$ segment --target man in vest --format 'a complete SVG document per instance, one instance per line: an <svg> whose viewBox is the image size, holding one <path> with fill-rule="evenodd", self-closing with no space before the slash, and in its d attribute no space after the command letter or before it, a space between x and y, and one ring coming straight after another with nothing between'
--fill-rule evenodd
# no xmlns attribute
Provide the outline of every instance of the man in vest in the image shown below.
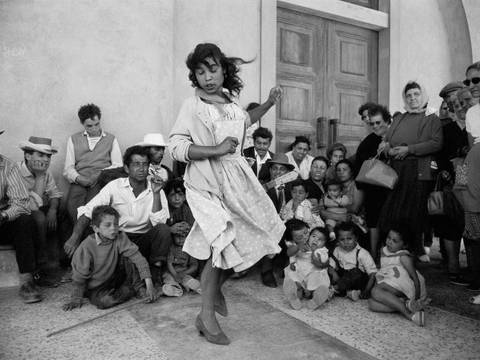
<svg viewBox="0 0 480 360"><path fill-rule="evenodd" d="M79 119L84 128L84 130L74 134L68 139L66 153L65 165L63 174L71 184L67 200L67 210L71 219L75 223L77 216L77 208L86 204L89 200L95 196L97 191L95 185L102 169L121 167L123 165L122 160L122 156L118 142L114 136L103 131L100 124L101 114L99 107L93 104L88 104L81 107L78 112Z"/></svg>

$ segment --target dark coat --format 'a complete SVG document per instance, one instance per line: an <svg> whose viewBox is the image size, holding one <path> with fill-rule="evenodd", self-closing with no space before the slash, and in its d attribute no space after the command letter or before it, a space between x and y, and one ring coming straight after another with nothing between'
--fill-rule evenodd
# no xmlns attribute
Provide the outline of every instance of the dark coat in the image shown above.
<svg viewBox="0 0 480 360"><path fill-rule="evenodd" d="M258 178L261 183L264 183L270 181L270 173L267 164L263 164L258 175ZM254 147L253 146L247 148L243 150L243 156L251 158L256 159ZM255 174L257 174L257 161L255 161L251 167ZM269 156L272 157L275 155L270 151L267 152L271 155Z"/></svg>
<svg viewBox="0 0 480 360"><path fill-rule="evenodd" d="M269 196L273 203L277 211L277 213L280 213L281 208L282 204L280 203L278 198L276 188L272 188L267 191L267 195ZM285 185L285 191L284 189L285 197L285 203L288 202L291 198L291 189L289 185L289 183L288 183L286 184Z"/></svg>

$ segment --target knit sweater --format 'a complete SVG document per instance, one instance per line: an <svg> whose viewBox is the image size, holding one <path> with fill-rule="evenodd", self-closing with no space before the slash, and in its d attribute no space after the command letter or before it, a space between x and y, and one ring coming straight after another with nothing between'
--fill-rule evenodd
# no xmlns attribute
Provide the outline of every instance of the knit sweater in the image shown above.
<svg viewBox="0 0 480 360"><path fill-rule="evenodd" d="M88 177L97 177L102 169L108 168L111 164L111 155L112 145L115 138L112 134L106 133L106 135L101 138L95 146L93 150L89 150L87 139L83 132L79 132L71 136L75 154L75 170L81 175Z"/></svg>
<svg viewBox="0 0 480 360"><path fill-rule="evenodd" d="M97 287L109 279L115 271L121 256L127 257L134 263L138 270L141 279L150 278L151 274L147 260L141 254L137 246L129 240L125 233L120 232L117 238L112 241L103 241L99 242L100 239L95 235L89 235L79 246L75 252L72 259L72 280L78 284L85 284L89 290Z"/></svg>
<svg viewBox="0 0 480 360"><path fill-rule="evenodd" d="M407 158L414 158L418 160L418 180L432 180L433 178L430 166L434 155L443 148L443 134L440 120L435 114L427 115L423 113L405 113L395 117L392 124L385 135L387 142L393 147L405 145L408 146L409 154Z"/></svg>

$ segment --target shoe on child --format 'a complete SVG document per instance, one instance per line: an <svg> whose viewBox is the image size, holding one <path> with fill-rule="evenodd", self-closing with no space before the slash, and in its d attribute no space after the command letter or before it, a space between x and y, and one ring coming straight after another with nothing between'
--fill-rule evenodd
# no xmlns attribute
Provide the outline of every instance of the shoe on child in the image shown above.
<svg viewBox="0 0 480 360"><path fill-rule="evenodd" d="M480 295L476 295L478 296L474 296L469 299L469 301L471 304L480 305Z"/></svg>
<svg viewBox="0 0 480 360"><path fill-rule="evenodd" d="M360 298L361 291L359 290L349 290L351 291L347 291L346 296L353 301L357 302Z"/></svg>
<svg viewBox="0 0 480 360"><path fill-rule="evenodd" d="M180 287L170 284L164 284L162 287L162 291L165 296L174 297L180 297L183 295L183 291Z"/></svg>
<svg viewBox="0 0 480 360"><path fill-rule="evenodd" d="M421 327L424 327L425 325L425 316L424 311L417 311L412 315L411 320L417 325Z"/></svg>

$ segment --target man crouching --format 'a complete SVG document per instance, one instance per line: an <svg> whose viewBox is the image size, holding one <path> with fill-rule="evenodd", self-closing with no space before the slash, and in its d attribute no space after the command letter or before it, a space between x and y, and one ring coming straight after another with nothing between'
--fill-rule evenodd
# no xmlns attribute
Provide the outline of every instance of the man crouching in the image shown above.
<svg viewBox="0 0 480 360"><path fill-rule="evenodd" d="M92 225L94 233L86 238L75 251L72 260L72 278L74 287L70 301L63 305L63 310L67 311L82 306L82 299L85 293L91 303L102 309L106 309L127 301L134 295L140 298L145 297L148 302L156 301L156 295L152 280L148 262L141 254L137 246L131 242L125 234L119 231L119 214L115 209L107 205L94 207L92 214Z"/></svg>

